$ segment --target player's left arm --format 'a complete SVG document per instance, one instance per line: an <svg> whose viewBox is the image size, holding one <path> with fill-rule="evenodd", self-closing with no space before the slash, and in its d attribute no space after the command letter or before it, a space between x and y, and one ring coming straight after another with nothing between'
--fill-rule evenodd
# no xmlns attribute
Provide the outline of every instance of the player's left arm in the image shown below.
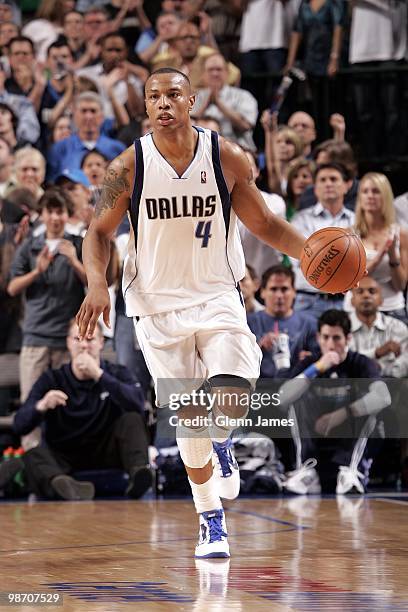
<svg viewBox="0 0 408 612"><path fill-rule="evenodd" d="M278 217L269 210L260 192L256 186L249 163L242 149L239 146L220 138L220 149L221 161L224 175L231 190L232 207L239 218L252 234L272 247L292 257L299 259L305 239L299 232L284 219Z"/></svg>

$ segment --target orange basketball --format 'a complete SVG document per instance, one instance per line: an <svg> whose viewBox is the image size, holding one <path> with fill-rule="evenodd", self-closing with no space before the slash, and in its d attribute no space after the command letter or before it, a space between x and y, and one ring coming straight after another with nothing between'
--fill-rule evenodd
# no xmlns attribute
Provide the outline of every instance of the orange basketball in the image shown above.
<svg viewBox="0 0 408 612"><path fill-rule="evenodd" d="M364 247L359 237L348 230L336 227L329 227L314 232L305 242L300 260L301 269L307 281L314 287L320 291L331 293L345 292L355 286L364 275L366 268L366 255Z"/></svg>

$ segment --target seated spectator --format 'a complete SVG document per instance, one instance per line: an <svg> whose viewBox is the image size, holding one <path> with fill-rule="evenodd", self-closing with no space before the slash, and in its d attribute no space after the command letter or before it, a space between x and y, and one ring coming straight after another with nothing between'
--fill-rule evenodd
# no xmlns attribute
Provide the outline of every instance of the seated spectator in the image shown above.
<svg viewBox="0 0 408 612"><path fill-rule="evenodd" d="M39 111L42 97L46 83L41 66L35 59L34 46L32 40L25 36L19 36L10 40L8 57L10 66L10 75L5 81L5 89L11 94L25 96L33 105L37 114Z"/></svg>
<svg viewBox="0 0 408 612"><path fill-rule="evenodd" d="M240 289L244 300L246 312L248 316L248 314L260 311L264 309L264 307L260 302L256 300L255 295L259 288L260 284L259 278L257 276L255 270L251 266L247 264L246 266L244 278L239 282Z"/></svg>
<svg viewBox="0 0 408 612"><path fill-rule="evenodd" d="M282 255L275 249L266 244L253 235L239 220L238 225L244 252L246 262L253 267L259 279L265 270L275 264L280 263ZM285 203L281 196L263 191L260 191L268 208L275 214L283 218L285 217ZM255 182L257 181L260 175L260 171L256 157L252 151L246 151L246 156L249 162Z"/></svg>
<svg viewBox="0 0 408 612"><path fill-rule="evenodd" d="M51 139L50 137L51 144L58 142L67 138L72 135L71 118L67 115L61 115L55 122L52 132Z"/></svg>
<svg viewBox="0 0 408 612"><path fill-rule="evenodd" d="M86 276L81 260L82 237L66 234L65 229L69 214L67 199L60 190L53 188L46 191L39 204L46 231L38 236L31 236L24 241L18 250L12 263L8 291L11 296L25 293L25 311L23 323L23 345L20 357L20 382L21 400L25 401L35 381L49 367L59 367L67 360L66 345L66 336L69 322L76 313L84 297L84 287L86 283Z"/></svg>
<svg viewBox="0 0 408 612"><path fill-rule="evenodd" d="M97 149L101 152L110 160L120 154L125 148L124 144L101 134L101 127L103 120L102 102L100 96L92 92L85 92L78 95L74 102L74 112L73 119L76 133L52 146L48 155L49 179L54 180L67 166L71 169L80 169L82 159L85 153L93 149Z"/></svg>
<svg viewBox="0 0 408 612"><path fill-rule="evenodd" d="M248 149L255 150L255 146L252 135L256 122L258 113L258 108L256 100L248 91L228 85L228 70L226 60L220 54L213 54L204 61L204 79L206 87L198 90L193 112L198 121L202 115L213 117L219 122L221 129L221 134L226 138L235 142Z"/></svg>
<svg viewBox="0 0 408 612"><path fill-rule="evenodd" d="M105 174L109 161L103 154L96 150L94 150L85 154L81 163L81 168L88 179L91 186L97 188L101 188Z"/></svg>
<svg viewBox="0 0 408 612"><path fill-rule="evenodd" d="M103 104L103 111L106 118L114 119L116 115L113 108L110 93L111 80L114 94L118 102L126 107L131 117L136 117L144 113L144 97L143 86L148 74L145 69L128 61L128 51L125 39L118 33L113 32L105 35L99 42L101 47L100 62L95 65L80 69L77 74L91 79L97 84Z"/></svg>
<svg viewBox="0 0 408 612"><path fill-rule="evenodd" d="M271 192L285 195L287 188L287 179L289 162L302 155L303 148L303 144L297 133L292 129L285 125L278 126L277 121L277 113L271 113L268 109L262 113L261 122L265 136L265 157L268 180L268 186Z"/></svg>
<svg viewBox="0 0 408 612"><path fill-rule="evenodd" d="M189 21L181 23L177 33L176 44L177 53L173 54L168 52L156 56L155 60L151 65L151 70L156 70L163 67L171 66L176 68L188 75L193 89L196 90L205 86L204 73L204 63L207 57L215 53L216 49L200 44L200 32L198 26L194 23ZM237 85L240 78L240 72L238 68L232 64L228 62L228 74L227 81L228 85Z"/></svg>
<svg viewBox="0 0 408 612"><path fill-rule="evenodd" d="M114 9L115 15L109 15L107 3L103 6L84 0L80 0L77 4L76 9L84 13L84 29L85 39L88 43L87 54L87 65L93 65L99 61L100 49L99 43L101 38L107 34L121 30L122 23L128 11L130 0L125 0L118 9Z"/></svg>
<svg viewBox="0 0 408 612"><path fill-rule="evenodd" d="M316 128L314 119L307 113L303 111L296 111L288 119L287 125L297 133L303 142L303 155L309 159L311 156L313 143L316 138Z"/></svg>
<svg viewBox="0 0 408 612"><path fill-rule="evenodd" d="M40 134L40 127L35 108L30 100L24 95L16 95L8 92L5 87L6 73L3 66L0 63L0 102L10 107L18 118L18 123L16 133L17 141L25 141L34 144L38 141Z"/></svg>
<svg viewBox="0 0 408 612"><path fill-rule="evenodd" d="M99 325L92 339L78 339L78 329L74 321L70 323L66 341L71 361L58 369L47 369L34 385L26 401L18 411L15 418L14 431L19 435L24 435L41 425L44 433L44 445L27 451L19 462L20 467L24 467L29 489L41 497L66 500L89 499L94 498L94 485L89 482L75 480L70 474L77 470L119 468L128 472L129 480L126 494L133 498L141 497L152 484L152 475L148 465L148 438L144 415L144 397L140 386L126 368L101 360L103 337Z"/></svg>
<svg viewBox="0 0 408 612"><path fill-rule="evenodd" d="M404 294L407 285L408 271L408 231L395 223L395 211L393 203L394 198L391 186L386 176L380 173L369 172L361 178L357 200L355 222L354 226L356 233L360 236L366 251L368 272L378 283L381 289L383 301L378 310L407 322ZM347 292L345 304L345 309L350 310L351 292Z"/></svg>
<svg viewBox="0 0 408 612"><path fill-rule="evenodd" d="M323 491L332 492L335 488L337 495L352 492L364 493L372 460L367 445L368 438L375 428L377 416L391 403L391 397L384 382L378 380L379 374L377 364L372 360L349 349L351 324L346 312L337 310L327 310L318 320L318 340L319 350L296 365L290 373L295 379L286 382L279 390L282 411L288 411L295 422L292 431L297 456L296 469L288 473L284 486L288 492L297 494L320 493L322 481ZM356 379L370 379L374 382L363 380L357 384ZM319 475L314 467L318 464ZM331 434L330 440L323 439Z"/></svg>
<svg viewBox="0 0 408 612"><path fill-rule="evenodd" d="M353 211L355 210L359 182L357 178L357 165L353 150L348 142L344 141L332 139L323 142L316 146L313 151L313 157L318 165L330 163L334 163L341 164L346 170L350 180L350 184L344 199L344 203L345 207ZM299 206L300 210L316 204L316 197L312 185L305 190L300 199Z"/></svg>
<svg viewBox="0 0 408 612"><path fill-rule="evenodd" d="M369 276L364 276L357 287L353 289L351 303L355 311L350 313L352 338L350 344L350 348L368 357L376 360L380 368L382 376L400 378L408 376L408 326L394 317L390 317L379 311L382 301L381 289L377 282Z"/></svg>
<svg viewBox="0 0 408 612"><path fill-rule="evenodd" d="M8 141L0 135L0 198L4 197L6 193L15 187L15 180L12 174L14 159L13 150ZM0 102L0 110L2 105ZM1 124L1 117L0 119L0 126Z"/></svg>
<svg viewBox="0 0 408 612"><path fill-rule="evenodd" d="M354 213L344 206L344 198L349 186L348 178L343 167L337 164L325 164L318 167L315 174L315 182L314 189L318 201L316 205L296 213L291 222L302 235L307 236L320 229L330 226L334 226L346 228L352 226L354 222ZM316 291L305 279L300 269L298 260L291 260L296 276L297 298L294 310L304 310L317 319L327 308L343 308L344 296L341 292L333 294Z"/></svg>
<svg viewBox="0 0 408 612"><path fill-rule="evenodd" d="M14 186L28 188L33 194L37 201L40 199L44 192L42 186L45 176L46 163L44 158L40 151L29 146L20 149L15 153L14 160L14 169L16 185Z"/></svg>
<svg viewBox="0 0 408 612"><path fill-rule="evenodd" d="M0 4L0 22L6 21L4 22L10 21L14 23L18 26L22 25L21 24L21 11L17 4L16 4L15 0L2 0Z"/></svg>
<svg viewBox="0 0 408 612"><path fill-rule="evenodd" d="M84 236L92 218L93 214L93 208L90 203L90 190L89 192L90 183L87 177L82 170L71 170L67 168L55 179L55 184L60 187L67 197L72 203L73 209L65 226L66 232L72 235Z"/></svg>
<svg viewBox="0 0 408 612"><path fill-rule="evenodd" d="M255 334L263 355L261 366L261 377L276 378L283 375L283 371L295 366L299 360L316 349L316 323L314 319L301 312L294 312L293 307L296 295L293 271L285 266L277 265L266 270L262 276L260 295L266 307L262 310L248 315L248 324L251 330Z"/></svg>

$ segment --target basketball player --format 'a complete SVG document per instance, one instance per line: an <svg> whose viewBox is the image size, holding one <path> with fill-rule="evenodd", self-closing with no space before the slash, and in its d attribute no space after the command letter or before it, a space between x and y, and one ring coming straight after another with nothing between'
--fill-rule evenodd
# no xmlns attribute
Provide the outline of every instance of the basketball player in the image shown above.
<svg viewBox="0 0 408 612"><path fill-rule="evenodd" d="M230 434L234 428L234 419L246 416L250 389L258 377L261 355L254 336L247 327L245 309L237 284L245 276L245 264L237 226L237 216L261 241L298 259L305 239L284 220L270 213L255 185L249 163L244 152L236 145L222 139L217 133L190 125L190 116L195 100L188 78L176 69L164 68L152 73L145 85L146 108L153 132L138 140L109 165L100 200L85 239L83 257L88 279L89 291L77 315L80 337L92 337L100 313L108 324L110 301L105 276L109 255L109 240L126 212L130 218L132 230L124 267L123 290L128 316L134 317L137 337L156 386L159 406L166 405L170 395L157 385L159 380L174 381L174 389L182 381L194 379L198 387L204 382L214 397L236 398L229 402L218 401L212 408L211 420L206 406L191 405L178 412L177 443L189 477L195 506L200 520L199 541L194 555L199 558L229 557L226 525L220 497L235 498L239 491L239 471L231 450ZM198 426L192 417L202 417ZM216 469L213 474L213 454Z"/></svg>

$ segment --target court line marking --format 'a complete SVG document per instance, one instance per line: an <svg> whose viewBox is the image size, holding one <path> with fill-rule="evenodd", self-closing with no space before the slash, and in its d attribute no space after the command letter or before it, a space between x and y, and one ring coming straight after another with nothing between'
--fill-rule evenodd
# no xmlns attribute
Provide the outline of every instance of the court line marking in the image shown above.
<svg viewBox="0 0 408 612"><path fill-rule="evenodd" d="M233 512L239 514L247 515L252 516L287 526L293 527L293 530L304 530L311 529L311 527L307 526L300 525L289 521L286 521L265 515L260 514L255 512L241 510L232 508L228 508L228 512Z"/></svg>
<svg viewBox="0 0 408 612"><path fill-rule="evenodd" d="M19 553L38 552L66 550L73 549L83 549L107 547L117 547L141 544L163 544L184 541L196 541L197 536L189 538L177 538L162 540L150 541L152 540L139 540L116 543L101 544L77 545L58 547L30 548L26 549L0 549L0 553ZM299 529L298 526L287 524L285 529L279 529L264 531L256 531L245 533L229 534L229 538L240 538L251 537L255 535L263 535L295 531Z"/></svg>
<svg viewBox="0 0 408 612"><path fill-rule="evenodd" d="M396 499L377 497L379 498L370 498L375 500L373 501L381 501L387 503L392 503L402 505L406 507L407 507L407 503L406 501L396 500Z"/></svg>

